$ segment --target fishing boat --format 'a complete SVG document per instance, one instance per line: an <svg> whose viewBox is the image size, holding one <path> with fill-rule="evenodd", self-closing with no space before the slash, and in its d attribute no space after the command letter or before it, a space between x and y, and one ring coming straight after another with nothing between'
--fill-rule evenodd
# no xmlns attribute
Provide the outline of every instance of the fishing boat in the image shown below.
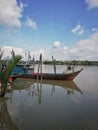
<svg viewBox="0 0 98 130"><path fill-rule="evenodd" d="M25 73L21 75L22 78L26 78L37 79L42 79L55 80L70 80L71 81L76 78L76 76L84 69L82 68L79 70L74 72L66 73L37 73L27 74Z"/></svg>
<svg viewBox="0 0 98 130"><path fill-rule="evenodd" d="M54 73L43 73L42 70L42 54L40 54L39 62L38 66L38 70L36 74L34 71L34 68L19 66L19 65L14 68L13 73L13 74L17 74L21 73L21 77L24 78L38 79L42 79L55 80L68 80L72 81L74 78L75 80L75 78L83 69L82 67L80 70L76 71L75 72L73 68L72 71L73 72L65 73L66 72L62 73L56 73L56 67L55 60L54 60L52 56L52 58L54 67Z"/></svg>

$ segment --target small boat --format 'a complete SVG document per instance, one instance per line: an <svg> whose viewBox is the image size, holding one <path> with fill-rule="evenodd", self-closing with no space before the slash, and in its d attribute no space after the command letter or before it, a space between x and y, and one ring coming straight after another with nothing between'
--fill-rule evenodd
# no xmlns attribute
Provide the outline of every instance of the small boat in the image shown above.
<svg viewBox="0 0 98 130"><path fill-rule="evenodd" d="M35 73L29 74L25 73L20 76L23 78L27 78L36 79L40 79L43 78L41 79L55 80L68 80L73 81L71 80L75 79L75 77L84 69L82 68L79 70L74 72L66 73L67 74L63 73Z"/></svg>

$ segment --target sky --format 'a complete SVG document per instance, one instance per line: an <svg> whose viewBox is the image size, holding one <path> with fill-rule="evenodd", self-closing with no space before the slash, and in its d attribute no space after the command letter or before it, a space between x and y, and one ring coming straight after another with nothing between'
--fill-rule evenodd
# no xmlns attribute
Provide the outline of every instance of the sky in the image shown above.
<svg viewBox="0 0 98 130"><path fill-rule="evenodd" d="M28 54L29 51L32 59L34 54L36 60L39 59L39 56L42 52L43 59L46 60L51 60L52 56L57 60L98 60L98 0L0 0L0 47L1 49L4 53L3 58L7 58L10 57L11 53L10 53L12 49L14 50L16 55L17 54L22 55L23 59L23 60L27 60Z"/></svg>

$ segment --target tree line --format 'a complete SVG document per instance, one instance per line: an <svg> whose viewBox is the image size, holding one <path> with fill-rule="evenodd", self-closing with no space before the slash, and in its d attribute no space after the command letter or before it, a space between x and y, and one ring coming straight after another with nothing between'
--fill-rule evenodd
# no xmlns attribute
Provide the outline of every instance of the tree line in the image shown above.
<svg viewBox="0 0 98 130"><path fill-rule="evenodd" d="M71 61L56 61L54 62L58 65L90 65L92 66L95 65L93 66L98 65L98 61L90 61L84 60L86 61L78 60L73 60ZM47 64L51 64L49 65L53 64L53 61L50 61L46 60L42 63Z"/></svg>

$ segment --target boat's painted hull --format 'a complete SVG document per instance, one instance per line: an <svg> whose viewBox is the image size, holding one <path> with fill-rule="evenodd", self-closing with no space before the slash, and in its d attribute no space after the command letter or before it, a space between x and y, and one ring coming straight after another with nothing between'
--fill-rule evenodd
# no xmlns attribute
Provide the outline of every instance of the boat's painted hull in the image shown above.
<svg viewBox="0 0 98 130"><path fill-rule="evenodd" d="M65 74L63 73L54 74L52 73L53 74L49 73L41 73L43 74L39 73L41 74L36 73L30 74L22 74L21 77L23 78L27 78L38 79L42 79L40 78L45 79L46 79L50 80L48 79L53 80L71 80L71 81L84 69L82 68L81 70L74 72Z"/></svg>

